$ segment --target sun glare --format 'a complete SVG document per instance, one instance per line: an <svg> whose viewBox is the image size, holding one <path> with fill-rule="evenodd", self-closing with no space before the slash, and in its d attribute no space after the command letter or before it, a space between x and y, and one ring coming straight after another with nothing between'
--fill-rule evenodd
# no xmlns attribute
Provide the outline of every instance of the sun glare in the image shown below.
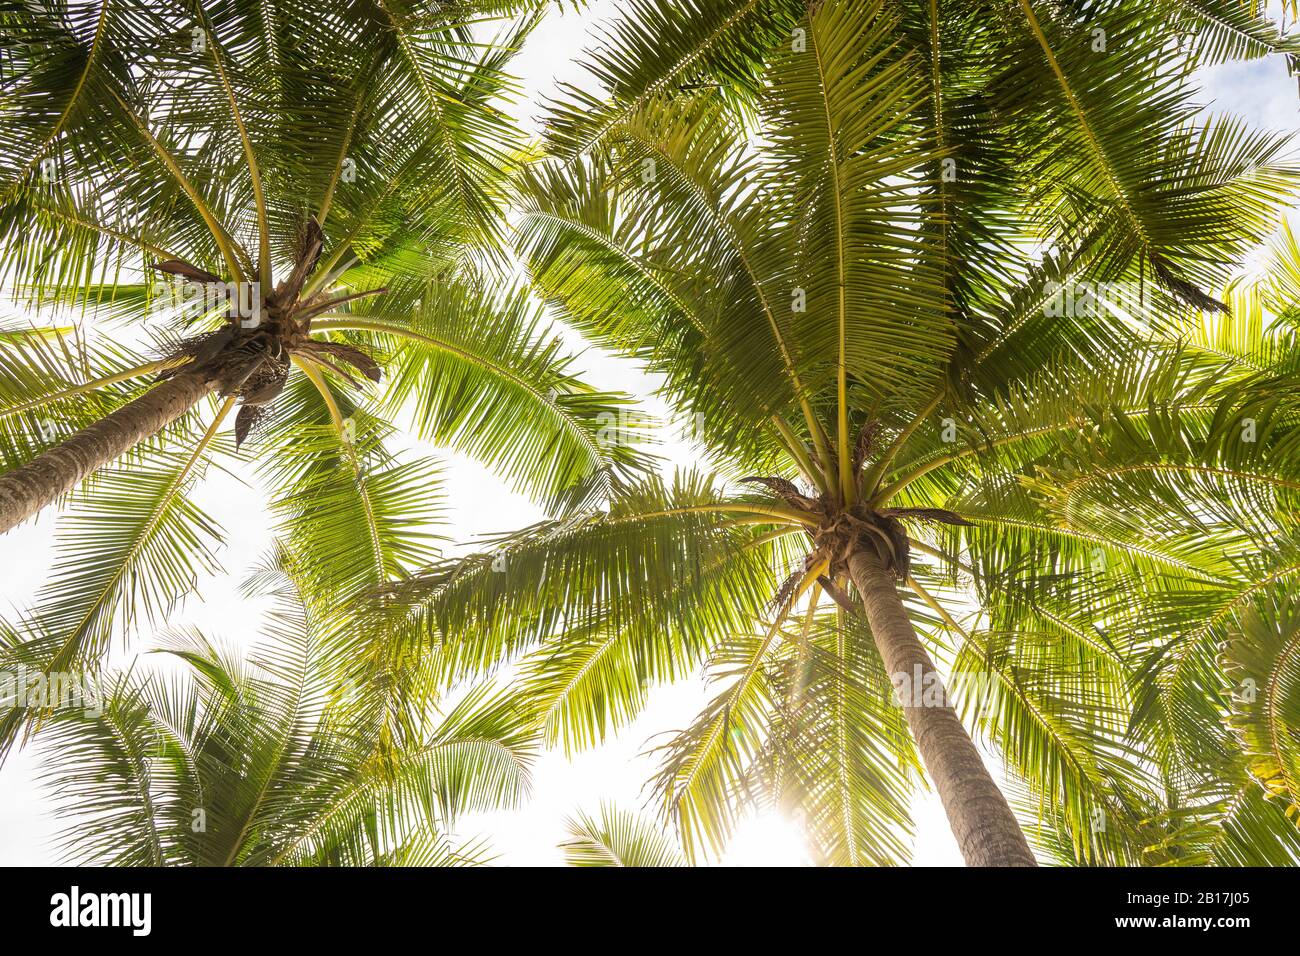
<svg viewBox="0 0 1300 956"><path fill-rule="evenodd" d="M739 825L720 862L722 866L809 866L813 864L805 841L796 823L776 812L764 812L748 818Z"/></svg>

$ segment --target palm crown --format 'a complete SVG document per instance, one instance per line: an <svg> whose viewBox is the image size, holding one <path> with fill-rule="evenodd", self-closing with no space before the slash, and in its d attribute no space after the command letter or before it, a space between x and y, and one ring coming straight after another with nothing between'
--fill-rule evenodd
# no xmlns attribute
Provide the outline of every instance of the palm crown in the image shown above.
<svg viewBox="0 0 1300 956"><path fill-rule="evenodd" d="M493 574L481 557L406 582L380 616L386 625L444 637L447 673L466 672L542 642L525 660L519 700L535 707L552 740L587 746L637 712L650 686L708 664L725 686L695 724L667 743L657 789L691 846L718 844L748 800L780 798L799 807L824 860L848 863L899 859L916 739L969 861L1025 862L1029 852L1002 810L972 826L961 807L1001 801L967 741L946 754L934 740L966 738L949 707L890 702L889 680L938 677L912 629L951 649L969 710L1026 785L1043 852L1116 862L1180 857L1149 822L1180 799L1158 766L1165 749L1128 725L1143 652L1166 641L1142 618L1176 591L1249 586L1234 560L1252 546L1191 504L1162 515L1145 498L1226 499L1244 485L1271 499L1266 512L1234 516L1254 534L1285 534L1287 442L1246 445L1229 440L1239 404L1224 393L1248 374L1202 332L1235 325L1215 296L1233 261L1266 233L1295 171L1279 161L1283 140L1195 114L1185 71L1167 67L1171 22L1187 29L1190 64L1275 50L1268 31L1234 6L1221 21L1181 4L863 3L639 6L610 35L592 67L612 92L603 103L577 94L552 109L553 158L526 171L519 243L537 285L583 332L655 369L722 476L751 483L739 494L697 474L627 487L605 513L529 530L507 547L509 574ZM1052 296L1079 283L1108 283L1105 305L1057 312ZM974 585L981 611L972 624L939 590L960 578ZM894 577L908 584L906 611L894 591Z"/></svg>
<svg viewBox="0 0 1300 956"><path fill-rule="evenodd" d="M291 548L310 554L318 586L342 595L436 559L437 469L430 459L401 457L390 448L396 427L475 455L518 488L559 511L585 502L641 461L634 449L599 443L600 417L620 411L626 398L585 386L524 292L493 280L506 180L521 144L495 101L510 90L504 67L535 19L522 4L453 5L395 2L164 4L109 0L17 9L3 14L9 37L0 150L7 171L0 187L0 264L9 287L26 305L60 310L50 326L6 330L0 382L0 508L6 529L56 499L68 504L55 571L28 618L3 639L9 664L61 671L96 662L116 624L159 613L189 591L198 573L214 569L221 531L193 497L193 481L250 437L270 508ZM153 316L151 356L118 340L138 341L144 317ZM493 14L505 14L491 43L471 32ZM203 295L178 294L163 281L184 280ZM236 405L233 449L221 424ZM21 723L13 711L5 716L6 743Z"/></svg>

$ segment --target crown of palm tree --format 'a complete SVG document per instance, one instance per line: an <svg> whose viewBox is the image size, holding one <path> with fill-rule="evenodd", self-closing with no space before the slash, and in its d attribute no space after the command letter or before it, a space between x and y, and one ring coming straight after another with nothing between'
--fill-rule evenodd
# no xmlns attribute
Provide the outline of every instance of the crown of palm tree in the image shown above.
<svg viewBox="0 0 1300 956"><path fill-rule="evenodd" d="M511 91L505 65L537 18L525 4L275 0L264 4L98 0L16 8L2 14L7 45L0 140L0 276L21 303L74 314L79 322L5 331L0 379L0 524L7 529L55 500L67 505L52 576L25 620L5 633L5 660L49 671L95 664L115 630L171 609L217 561L221 530L194 499L194 482L253 433L265 500L291 546L311 553L323 587L345 595L436 559L437 473L430 459L404 458L388 448L398 427L477 457L516 487L558 511L582 504L643 463L637 450L600 441L602 418L618 416L628 398L584 385L524 290L493 279L505 188L522 143L495 101ZM191 309L159 285L181 279L209 292L205 308ZM147 314L166 325L147 355L130 346ZM487 17L507 14L495 39L480 34ZM220 426L239 402L232 450ZM22 720L10 712L1 739L10 743Z"/></svg>
<svg viewBox="0 0 1300 956"><path fill-rule="evenodd" d="M1270 418L1279 440L1245 445L1232 439L1243 367L1188 328L1233 326L1216 290L1238 257L1264 237L1296 175L1280 158L1284 139L1196 113L1184 66L1294 48L1236 6L1175 4L862 3L634 4L592 61L612 95L600 102L576 93L553 108L551 139L558 157L526 170L519 244L538 288L590 337L651 366L724 478L747 478L761 490L737 494L698 474L626 487L606 512L528 530L506 546L509 574L492 573L486 556L445 566L392 589L379 620L396 634L444 635L443 668L453 678L541 644L525 659L519 699L535 708L552 741L588 746L638 712L651 686L709 665L724 687L697 722L668 742L657 790L692 846L719 845L746 801L778 798L798 808L823 859L848 863L897 861L909 827L906 801L918 756L890 694L891 666L859 609L881 595L863 592L847 558L858 553L907 582L907 617L951 657L969 712L1026 786L1041 850L1081 860L1177 860L1168 821L1150 822L1180 798L1159 768L1167 752L1131 725L1134 681L1144 653L1169 637L1147 627L1154 608L1178 609L1183 628L1198 595L1248 586L1238 560L1262 534L1278 541L1294 501L1292 421ZM1111 282L1105 306L1056 314L1047 306L1060 286ZM1269 499L1268 509L1214 521L1209 510L1246 490ZM942 590L960 580L973 585L980 609L964 626ZM1180 63L1170 68L1172 28L1189 30ZM822 594L843 604L826 614Z"/></svg>
<svg viewBox="0 0 1300 956"><path fill-rule="evenodd" d="M301 227L291 273L257 303L255 320L249 330L234 305L227 305L229 325L185 342L167 356L167 368L158 376L163 379L173 376L182 367L193 374L216 378L221 397L237 396L242 406L235 423L236 449L262 415L264 407L277 397L286 385L292 359L324 367L355 386L357 382L332 359L339 359L376 383L382 379L380 367L367 352L346 343L323 341L310 337L312 318L367 296L384 294L386 288L334 294L319 292L304 297L303 288L320 259L325 236L314 216ZM220 278L181 260L168 260L157 265L159 271L180 275L205 287L216 287L224 294L227 286ZM335 283L324 281L327 290Z"/></svg>

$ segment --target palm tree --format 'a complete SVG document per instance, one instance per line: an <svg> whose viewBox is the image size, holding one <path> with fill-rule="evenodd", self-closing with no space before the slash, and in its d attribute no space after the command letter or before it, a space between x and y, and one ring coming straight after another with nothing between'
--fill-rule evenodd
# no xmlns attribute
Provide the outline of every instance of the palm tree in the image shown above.
<svg viewBox="0 0 1300 956"><path fill-rule="evenodd" d="M446 714L409 707L404 735L395 737L371 695L358 692L332 648L317 605L304 599L303 581L283 564L263 570L256 581L276 599L265 643L243 657L195 632L169 635L162 648L184 669L141 676L134 670L105 681L105 695L86 710L59 709L36 735L56 809L69 823L57 840L70 861L112 866L301 866L474 865L486 859L483 845L456 843L452 832L459 813L512 806L526 794L534 735L507 703L481 690L468 694Z"/></svg>
<svg viewBox="0 0 1300 956"><path fill-rule="evenodd" d="M611 93L603 102L576 91L551 112L553 158L526 171L519 245L538 289L584 334L663 375L664 390L719 473L629 483L605 511L529 529L502 546L509 574L491 574L489 555L445 565L388 590L378 620L394 633L446 639L445 674L469 673L535 647L522 665L519 698L535 708L551 742L587 746L637 713L651 685L709 665L725 686L695 724L666 743L658 790L691 846L720 845L744 802L767 797L797 808L827 862L894 862L903 852L911 772L922 765L941 796L960 849L970 865L1033 865L1034 855L945 690L929 649L949 650L968 710L1029 789L1048 844L1059 828L1071 857L1125 862L1153 843L1134 796L1159 788L1152 760L1129 740L1131 648L1114 642L1153 592L1199 574L1201 560L1224 578L1232 556L1154 537L1148 527L1051 501L1052 467L1084 454L1141 445L1143 461L1208 452L1214 373L1175 346L1181 316L1225 311L1208 293L1266 232L1296 172L1278 161L1284 140L1197 113L1186 66L1295 48L1231 4L1136 4L856 1L815 4L747 2L639 5L610 31L590 67ZM1051 305L1082 282L1107 282L1099 308ZM1198 443L1172 450L1161 425L1174 409ZM940 589L961 582L973 588L978 610L969 615ZM1179 61L1169 64L1174 29L1189 33ZM1125 482L1124 469L1106 471L1098 489Z"/></svg>
<svg viewBox="0 0 1300 956"><path fill-rule="evenodd" d="M494 281L503 191L521 142L495 101L511 89L504 67L536 19L524 3L455 4L353 0L195 3L99 0L8 9L0 152L0 275L21 304L55 313L51 325L5 330L0 346L0 532L59 502L69 506L54 572L28 619L4 640L9 665L63 671L94 662L116 625L163 612L214 567L221 530L193 499L193 483L231 452L256 456L267 502L285 538L310 551L323 586L345 595L435 559L436 471L431 460L402 458L389 448L396 427L474 456L556 511L585 502L639 459L635 451L598 442L601 416L620 413L626 399L585 386L524 291ZM522 11L492 43L470 31L492 13ZM20 723L6 713L0 740L7 747ZM232 449L222 425L237 405ZM139 350L142 323L154 341Z"/></svg>

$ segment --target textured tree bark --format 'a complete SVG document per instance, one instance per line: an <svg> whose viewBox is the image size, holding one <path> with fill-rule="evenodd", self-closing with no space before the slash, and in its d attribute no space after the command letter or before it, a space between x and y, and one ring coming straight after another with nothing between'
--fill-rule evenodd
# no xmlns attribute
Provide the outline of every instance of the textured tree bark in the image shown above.
<svg viewBox="0 0 1300 956"><path fill-rule="evenodd" d="M969 866L1033 866L1037 864L1018 823L961 722L942 691L941 677L918 639L897 592L895 577L876 553L860 550L849 558L849 572L863 600L873 636L892 681L905 674L904 713L929 775L938 792L964 859ZM933 700L942 693L942 703Z"/></svg>
<svg viewBox="0 0 1300 956"><path fill-rule="evenodd" d="M19 467L0 477L0 534L35 515L61 495L71 490L85 477L122 455L139 442L153 435L178 418L213 388L213 382L208 376L180 373Z"/></svg>

